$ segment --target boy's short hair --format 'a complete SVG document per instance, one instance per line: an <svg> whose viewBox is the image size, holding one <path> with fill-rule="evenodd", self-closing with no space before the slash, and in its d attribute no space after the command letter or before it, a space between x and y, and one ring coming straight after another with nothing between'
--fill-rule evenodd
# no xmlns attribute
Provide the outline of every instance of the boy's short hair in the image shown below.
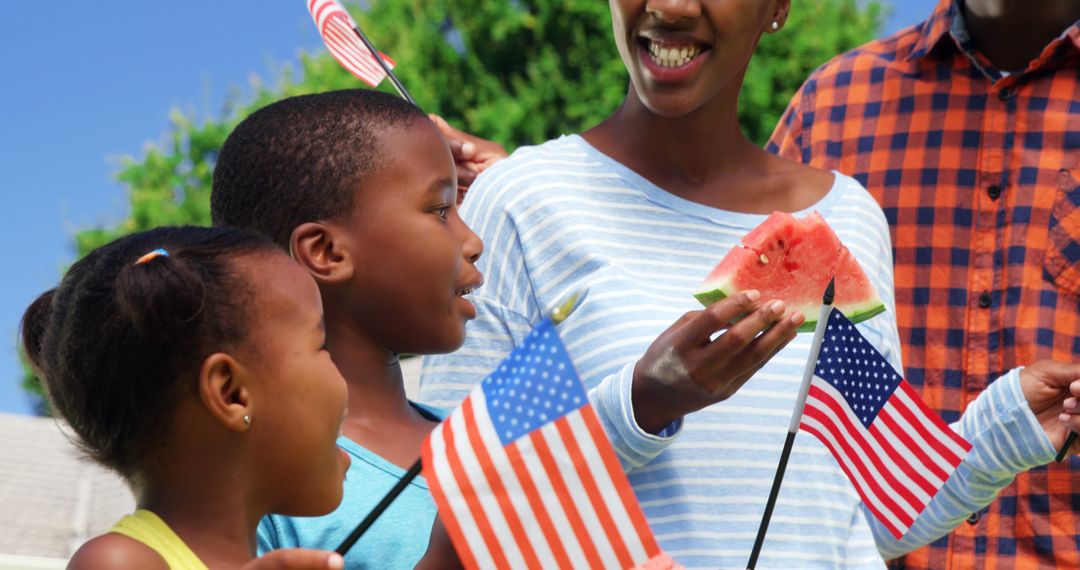
<svg viewBox="0 0 1080 570"><path fill-rule="evenodd" d="M427 116L419 108L397 97L373 90L351 89L291 97L271 104L246 117L230 134L222 147L214 170L211 198L211 216L214 224L254 230L270 236L280 246L287 248L293 230L302 223L345 217L352 214L355 190L383 159L379 138L384 129L402 126Z"/></svg>

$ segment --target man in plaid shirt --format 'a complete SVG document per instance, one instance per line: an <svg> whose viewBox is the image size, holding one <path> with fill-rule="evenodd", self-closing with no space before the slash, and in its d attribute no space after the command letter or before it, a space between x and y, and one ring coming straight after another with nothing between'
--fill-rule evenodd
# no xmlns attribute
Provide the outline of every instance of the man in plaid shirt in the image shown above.
<svg viewBox="0 0 1080 570"><path fill-rule="evenodd" d="M817 70L797 93L768 145L770 150L807 163L852 175L878 199L891 225L895 264L896 303L907 378L945 419L953 422L987 385L1011 369L1042 359L1074 362L1080 354L1080 18L1079 0L941 0L927 21L842 55ZM991 568L1080 567L1080 459L1076 458L1021 474L990 507L972 515L954 533L893 563L904 568Z"/></svg>

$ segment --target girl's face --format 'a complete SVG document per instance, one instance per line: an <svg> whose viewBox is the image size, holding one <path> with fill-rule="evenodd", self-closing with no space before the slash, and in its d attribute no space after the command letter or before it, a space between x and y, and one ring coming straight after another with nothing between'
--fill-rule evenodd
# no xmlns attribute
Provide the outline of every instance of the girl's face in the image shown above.
<svg viewBox="0 0 1080 570"><path fill-rule="evenodd" d="M320 515L332 511L341 501L343 480L350 460L336 445L346 408L347 392L345 381L325 349L325 336L321 298L315 283L305 270L286 256L275 254L239 261L254 290L247 345L237 352L252 380L253 399L249 435L254 441L254 452L262 478L264 496L275 497L274 512L302 516Z"/></svg>
<svg viewBox="0 0 1080 570"><path fill-rule="evenodd" d="M777 13L778 3L786 5L790 0L610 0L614 35L620 55L629 73L633 90L648 109L661 116L672 118L686 115L723 93L729 94L733 104L736 100L746 67L760 36Z"/></svg>
<svg viewBox="0 0 1080 570"><path fill-rule="evenodd" d="M464 296L482 285L482 276L474 264L483 250L481 239L462 222L456 207L457 187L455 167L448 147L432 121L420 117L407 128L387 129L379 138L382 162L357 191L353 216L347 220L348 248L355 261L348 299L353 320L362 335L397 353L430 354L451 352L463 344L466 321L476 317L476 308Z"/></svg>

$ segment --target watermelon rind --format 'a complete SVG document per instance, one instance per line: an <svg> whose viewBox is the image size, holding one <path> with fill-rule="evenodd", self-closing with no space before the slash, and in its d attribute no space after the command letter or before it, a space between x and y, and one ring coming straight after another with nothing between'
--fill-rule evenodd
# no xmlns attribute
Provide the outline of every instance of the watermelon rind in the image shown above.
<svg viewBox="0 0 1080 570"><path fill-rule="evenodd" d="M852 323L858 323L869 319L885 311L885 306L879 297L875 297L866 303L848 304L836 306ZM707 306L717 301L724 299L729 296L730 285L725 283L705 283L702 289L693 295L702 305ZM801 311L805 319L804 323L798 328L798 332L813 332L816 326L821 304L798 307L787 307L788 312Z"/></svg>

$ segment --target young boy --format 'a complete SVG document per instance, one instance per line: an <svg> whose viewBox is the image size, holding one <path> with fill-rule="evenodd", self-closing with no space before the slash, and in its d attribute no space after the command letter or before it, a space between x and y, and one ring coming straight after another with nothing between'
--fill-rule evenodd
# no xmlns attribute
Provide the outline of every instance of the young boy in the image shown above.
<svg viewBox="0 0 1080 570"><path fill-rule="evenodd" d="M430 354L454 351L464 340L465 322L477 314L466 296L483 283L474 265L483 250L479 238L458 218L455 166L449 150L434 124L419 108L386 94L365 90L348 90L289 98L259 110L240 123L224 143L214 174L211 204L214 224L251 229L269 235L316 279L324 303L328 350L349 387L348 411L338 443L351 457L342 504L331 515L309 518L266 516L259 528L259 551L302 545L335 548L417 459L422 442L444 413L407 400L397 354ZM423 477L417 477L346 556L346 567L412 568L425 552L436 510Z"/></svg>

